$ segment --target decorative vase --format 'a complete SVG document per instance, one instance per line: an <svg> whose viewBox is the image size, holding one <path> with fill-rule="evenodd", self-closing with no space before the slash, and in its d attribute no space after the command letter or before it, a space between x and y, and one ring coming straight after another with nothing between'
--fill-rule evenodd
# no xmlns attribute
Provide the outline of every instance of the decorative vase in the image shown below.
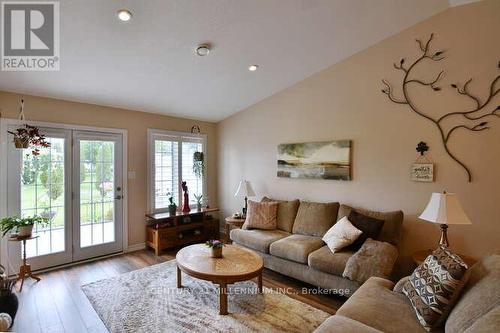
<svg viewBox="0 0 500 333"><path fill-rule="evenodd" d="M25 149L29 147L29 140L25 139L22 139L18 137L15 137L14 140L15 147L19 149Z"/></svg>
<svg viewBox="0 0 500 333"><path fill-rule="evenodd" d="M17 229L18 233L18 237L31 237L33 228L33 224L31 225L27 225L18 227Z"/></svg>
<svg viewBox="0 0 500 333"><path fill-rule="evenodd" d="M211 250L211 257L214 258L221 258L222 256L222 247L212 247Z"/></svg>
<svg viewBox="0 0 500 333"><path fill-rule="evenodd" d="M13 293L9 290L10 291L3 291L0 295L0 313L5 313L9 314L13 323L17 312L19 303L18 302L18 297Z"/></svg>
<svg viewBox="0 0 500 333"><path fill-rule="evenodd" d="M189 196L187 191L185 191L184 194L183 207L182 211L185 213L189 213L191 209L190 210L189 203Z"/></svg>
<svg viewBox="0 0 500 333"><path fill-rule="evenodd" d="M176 205L169 205L169 212L170 216L174 216L176 215L177 207Z"/></svg>

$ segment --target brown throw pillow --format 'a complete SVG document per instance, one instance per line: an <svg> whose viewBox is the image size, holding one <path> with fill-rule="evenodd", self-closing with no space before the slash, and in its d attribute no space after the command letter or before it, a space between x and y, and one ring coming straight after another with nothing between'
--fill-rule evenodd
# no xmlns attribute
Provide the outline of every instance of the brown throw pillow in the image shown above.
<svg viewBox="0 0 500 333"><path fill-rule="evenodd" d="M242 229L257 229L272 230L276 229L277 225L277 218L278 202L256 202L249 200L248 203L248 210L245 222Z"/></svg>
<svg viewBox="0 0 500 333"><path fill-rule="evenodd" d="M363 232L349 247L349 249L354 250L358 250L368 238L377 239L381 231L384 224L384 220L381 220L367 216L353 210L352 210L348 218L352 225Z"/></svg>
<svg viewBox="0 0 500 333"><path fill-rule="evenodd" d="M423 263L417 267L403 287L403 292L409 299L419 321L424 328L429 331L439 327L443 324L452 308L459 294L464 283L463 278L468 267L459 256L453 253L446 247L440 247L427 257Z"/></svg>

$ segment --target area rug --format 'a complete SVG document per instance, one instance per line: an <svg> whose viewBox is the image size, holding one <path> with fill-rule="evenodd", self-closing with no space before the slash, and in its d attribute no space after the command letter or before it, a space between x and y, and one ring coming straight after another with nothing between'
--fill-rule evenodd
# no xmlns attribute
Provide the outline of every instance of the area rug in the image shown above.
<svg viewBox="0 0 500 333"><path fill-rule="evenodd" d="M266 287L262 295L258 293L256 284L251 281L234 284L229 287L228 304L229 315L220 316L218 290L217 286L209 282L192 278L182 273L183 289L176 289L176 267L174 260L82 286L83 291L110 332L265 332L311 332L330 316L329 314Z"/></svg>

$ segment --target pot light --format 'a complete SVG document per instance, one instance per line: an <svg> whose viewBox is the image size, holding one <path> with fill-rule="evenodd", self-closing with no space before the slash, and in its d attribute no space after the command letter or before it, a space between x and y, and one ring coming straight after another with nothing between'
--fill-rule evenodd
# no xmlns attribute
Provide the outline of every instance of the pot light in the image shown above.
<svg viewBox="0 0 500 333"><path fill-rule="evenodd" d="M122 21L125 22L129 21L132 17L132 13L128 10L126 9L122 9L117 12L117 14L118 18Z"/></svg>
<svg viewBox="0 0 500 333"><path fill-rule="evenodd" d="M259 67L258 65L250 65L248 68L248 70L254 72L252 71L256 71Z"/></svg>
<svg viewBox="0 0 500 333"><path fill-rule="evenodd" d="M199 44L195 50L195 52L198 56L202 56L202 57L207 55L210 53L211 49L210 45L206 44Z"/></svg>

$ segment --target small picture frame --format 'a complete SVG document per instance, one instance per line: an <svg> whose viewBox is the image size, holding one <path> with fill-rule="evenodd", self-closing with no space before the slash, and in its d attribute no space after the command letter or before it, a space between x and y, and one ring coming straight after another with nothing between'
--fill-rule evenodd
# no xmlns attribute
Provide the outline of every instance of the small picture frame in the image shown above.
<svg viewBox="0 0 500 333"><path fill-rule="evenodd" d="M421 182L434 182L434 164L430 163L416 163L412 165L411 170L411 179L412 181Z"/></svg>

